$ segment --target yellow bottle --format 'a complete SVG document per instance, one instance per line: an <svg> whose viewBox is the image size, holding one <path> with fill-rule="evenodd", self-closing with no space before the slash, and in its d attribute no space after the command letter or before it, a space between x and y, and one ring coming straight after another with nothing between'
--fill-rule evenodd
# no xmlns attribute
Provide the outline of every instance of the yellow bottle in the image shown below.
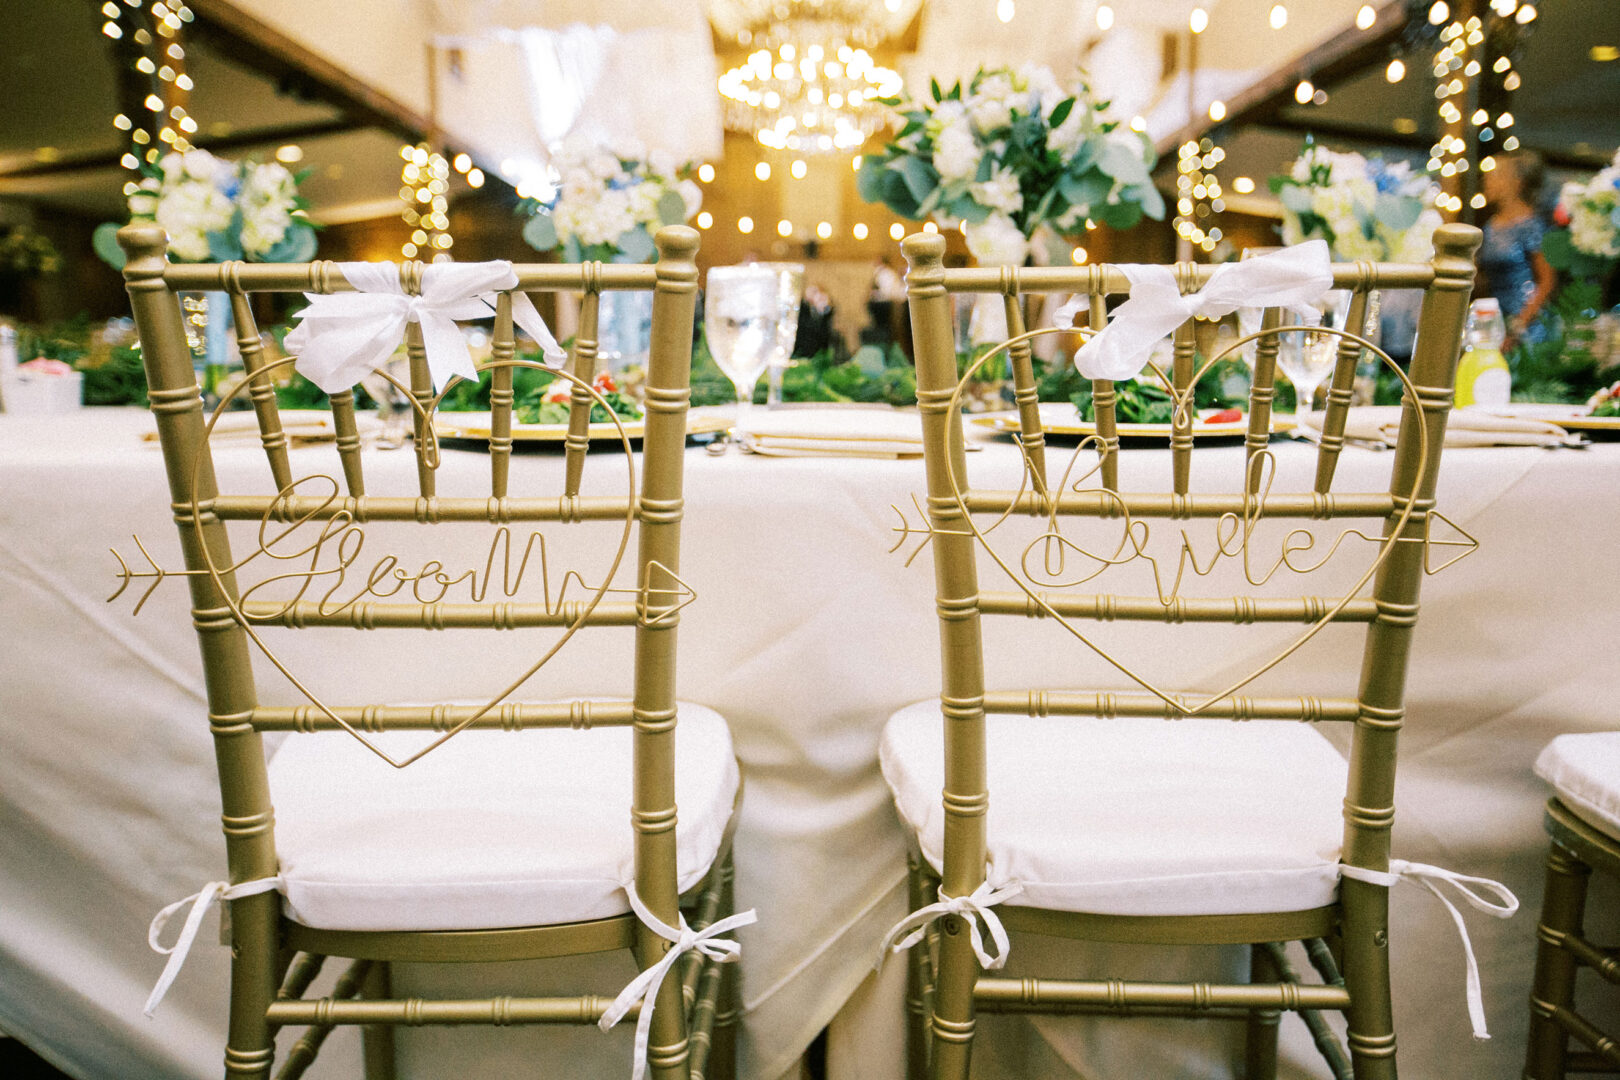
<svg viewBox="0 0 1620 1080"><path fill-rule="evenodd" d="M1465 350L1460 359L1456 377L1455 404L1459 407L1472 405L1485 406L1500 406L1508 403L1511 390L1511 373L1502 351L1505 330L1499 303L1495 298L1475 299L1471 306L1465 337Z"/></svg>

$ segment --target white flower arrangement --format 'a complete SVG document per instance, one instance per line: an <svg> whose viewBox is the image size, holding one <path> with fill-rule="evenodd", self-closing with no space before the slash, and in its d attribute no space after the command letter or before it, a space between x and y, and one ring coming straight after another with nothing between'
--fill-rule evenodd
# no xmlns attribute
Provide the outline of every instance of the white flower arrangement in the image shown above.
<svg viewBox="0 0 1620 1080"><path fill-rule="evenodd" d="M260 262L300 262L309 260L315 252L314 226L307 216L307 201L298 193L300 178L278 163L231 163L199 149L167 152L140 182L128 200L131 222L155 222L168 233L170 259L181 262L222 261L237 259ZM124 259L114 237L118 226L110 223L96 229L95 250L117 268Z"/></svg>
<svg viewBox="0 0 1620 1080"><path fill-rule="evenodd" d="M560 246L569 262L588 260L631 262L650 262L654 252L652 235L660 226L688 222L701 207L702 191L687 175L691 165L677 166L672 157L655 151L649 154L636 145L606 148L585 139L570 139L553 154L552 167L557 177L555 193L547 200L524 200L519 211L531 215L523 230L523 238L535 249L546 252Z"/></svg>
<svg viewBox="0 0 1620 1080"><path fill-rule="evenodd" d="M1059 234L1078 233L1088 218L1119 229L1133 227L1144 215L1158 219L1164 215L1164 201L1150 179L1155 154L1148 138L1109 119L1084 82L1065 88L1047 67L1027 65L1016 68L980 69L965 87L960 82L946 92L934 81L931 101L889 99L903 123L896 138L881 152L864 156L858 183L862 197L912 219L931 218L946 227L964 221L969 249L982 264L1021 264L1038 229L1047 228Z"/></svg>
<svg viewBox="0 0 1620 1080"><path fill-rule="evenodd" d="M1434 206L1436 187L1425 175L1414 173L1408 162L1389 162L1377 156L1367 157L1354 153L1337 153L1309 141L1286 175L1270 177L1270 187L1283 204L1282 240L1287 246L1318 238L1326 240L1336 259L1425 263L1433 256L1432 235L1443 219Z"/></svg>
<svg viewBox="0 0 1620 1080"><path fill-rule="evenodd" d="M1602 276L1620 257L1620 151L1611 164L1584 183L1569 182L1563 185L1553 219L1561 228L1547 233L1543 243L1544 254L1555 268L1572 272L1578 277L1591 278Z"/></svg>

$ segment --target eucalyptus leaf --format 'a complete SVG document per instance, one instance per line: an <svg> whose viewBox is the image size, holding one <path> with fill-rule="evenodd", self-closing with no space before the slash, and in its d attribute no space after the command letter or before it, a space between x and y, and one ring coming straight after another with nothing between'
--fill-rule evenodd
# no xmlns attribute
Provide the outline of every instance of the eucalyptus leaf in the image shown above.
<svg viewBox="0 0 1620 1080"><path fill-rule="evenodd" d="M551 216L545 213L538 213L527 221L523 227L521 235L525 242L538 251L550 251L558 245L558 237L554 222Z"/></svg>
<svg viewBox="0 0 1620 1080"><path fill-rule="evenodd" d="M1070 173L1066 174L1059 180L1058 189L1063 198L1072 206L1081 208L1089 216L1095 216L1091 210L1103 203L1113 185L1112 180L1098 169L1093 168L1081 175Z"/></svg>
<svg viewBox="0 0 1620 1080"><path fill-rule="evenodd" d="M930 87L933 99L936 103L943 100L943 93L940 84L936 78L931 78L930 83Z"/></svg>
<svg viewBox="0 0 1620 1080"><path fill-rule="evenodd" d="M1051 112L1048 118L1048 122L1053 129L1061 126L1071 113L1075 105L1076 99L1071 97L1059 103Z"/></svg>
<svg viewBox="0 0 1620 1080"><path fill-rule="evenodd" d="M1123 198L1134 200L1141 206L1144 215L1155 220L1162 220L1165 214L1166 206L1163 196L1152 183L1127 187L1121 193Z"/></svg>
<svg viewBox="0 0 1620 1080"><path fill-rule="evenodd" d="M612 261L620 263L644 263L652 261L655 250L655 245L645 226L640 225L621 234L615 243L620 252Z"/></svg>
<svg viewBox="0 0 1620 1080"><path fill-rule="evenodd" d="M884 197L885 174L889 171L886 165L869 156L864 158L860 169L857 174L857 186L858 192L863 201L871 203L882 202Z"/></svg>
<svg viewBox="0 0 1620 1080"><path fill-rule="evenodd" d="M1279 198L1286 209L1300 215L1312 213L1312 197L1310 189L1296 185L1286 185L1278 193Z"/></svg>
<svg viewBox="0 0 1620 1080"><path fill-rule="evenodd" d="M100 258L115 270L122 270L126 262L126 255L117 242L116 235L121 226L114 222L106 222L96 227L92 235L92 245L95 252Z"/></svg>
<svg viewBox="0 0 1620 1080"><path fill-rule="evenodd" d="M1100 214L1093 215L1112 228L1122 230L1131 228L1138 224L1142 217L1142 209L1137 203L1123 201L1113 204L1103 204L1100 208Z"/></svg>
<svg viewBox="0 0 1620 1080"><path fill-rule="evenodd" d="M211 232L207 234L210 261L219 262L241 260L244 256L239 237L239 222L233 222L233 228L227 231Z"/></svg>
<svg viewBox="0 0 1620 1080"><path fill-rule="evenodd" d="M566 262L575 263L586 261L577 236L570 235L564 242L564 258Z"/></svg>
<svg viewBox="0 0 1620 1080"><path fill-rule="evenodd" d="M986 153L981 156L975 177L975 181L981 183L989 181L993 174L996 162L994 154Z"/></svg>
<svg viewBox="0 0 1620 1080"><path fill-rule="evenodd" d="M1387 193L1382 193L1375 198L1374 215L1379 223L1396 233L1402 233L1411 228L1417 221L1422 211L1422 202L1418 198Z"/></svg>
<svg viewBox="0 0 1620 1080"><path fill-rule="evenodd" d="M896 161L893 168L903 179L913 198L919 203L927 197L939 183L939 174L934 167L918 158L907 156Z"/></svg>
<svg viewBox="0 0 1620 1080"><path fill-rule="evenodd" d="M312 227L305 225L293 225L286 230L283 239L266 252L259 260L268 263L298 263L309 262L315 255L317 244L315 233Z"/></svg>
<svg viewBox="0 0 1620 1080"><path fill-rule="evenodd" d="M657 209L660 225L676 225L684 223L687 217L686 202L679 192L671 190L665 192L660 198L657 205Z"/></svg>
<svg viewBox="0 0 1620 1080"><path fill-rule="evenodd" d="M1098 166L1106 173L1125 186L1149 183L1149 175L1136 139L1125 139L1111 137L1104 140L1099 152Z"/></svg>
<svg viewBox="0 0 1620 1080"><path fill-rule="evenodd" d="M963 194L945 204L945 211L953 217L962 219L972 224L978 224L988 219L992 212L990 208L981 205L975 201L968 194Z"/></svg>

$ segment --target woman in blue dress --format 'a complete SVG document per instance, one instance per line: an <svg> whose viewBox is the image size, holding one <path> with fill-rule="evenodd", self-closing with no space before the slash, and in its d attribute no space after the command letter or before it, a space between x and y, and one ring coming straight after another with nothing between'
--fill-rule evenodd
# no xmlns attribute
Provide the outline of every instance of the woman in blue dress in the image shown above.
<svg viewBox="0 0 1620 1080"><path fill-rule="evenodd" d="M1493 169L1483 173L1483 187L1490 213L1483 224L1484 240L1477 259L1481 276L1475 294L1497 297L1508 326L1504 349L1510 350L1521 341L1537 341L1541 330L1536 321L1556 286L1556 274L1540 251L1544 227L1535 210L1535 201L1543 181L1544 167L1536 154L1496 155Z"/></svg>

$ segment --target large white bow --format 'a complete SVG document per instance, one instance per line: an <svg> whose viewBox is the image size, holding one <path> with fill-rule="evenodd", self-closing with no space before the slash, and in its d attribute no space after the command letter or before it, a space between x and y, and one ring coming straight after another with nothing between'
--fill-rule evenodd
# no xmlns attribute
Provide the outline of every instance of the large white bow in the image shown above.
<svg viewBox="0 0 1620 1080"><path fill-rule="evenodd" d="M1123 264L1116 267L1132 282L1130 296L1101 331L1089 338L1075 356L1075 363L1083 377L1119 381L1134 378L1142 371L1155 344L1192 316L1216 318L1247 307L1283 307L1292 310L1303 322L1313 326L1320 321L1320 313L1313 305L1332 287L1332 270L1327 242L1314 240L1248 260L1220 265L1200 291L1182 296L1170 268L1158 265ZM1053 325L1069 327L1075 314L1090 303L1086 295L1077 295L1054 312Z"/></svg>
<svg viewBox="0 0 1620 1080"><path fill-rule="evenodd" d="M643 971L623 989L598 1022L601 1030L607 1031L617 1024L639 1000L642 1004L635 1031L632 1080L642 1080L645 1074L651 1022L659 989L668 973L683 954L694 949L718 962L736 962L741 947L737 941L719 939L718 935L757 922L757 913L752 909L723 918L700 931L693 931L681 916L679 929L669 927L648 910L638 896L633 885L627 885L627 894L633 910L644 924L674 945L657 963Z"/></svg>
<svg viewBox="0 0 1620 1080"><path fill-rule="evenodd" d="M1461 912L1439 888L1439 883L1450 884L1470 907L1500 919L1510 918L1518 909L1520 902L1506 886L1494 880L1464 875L1431 865L1391 859L1388 873L1343 864L1340 871L1344 877L1388 887L1402 880L1416 880L1438 898L1447 909L1458 930L1465 953L1467 1005L1475 1040L1485 1041L1490 1038L1486 1024L1478 962ZM1494 903L1467 886L1479 885L1496 896L1500 902Z"/></svg>
<svg viewBox="0 0 1620 1080"><path fill-rule="evenodd" d="M516 289L519 281L510 261L492 261L472 263L433 263L423 269L420 297L407 295L399 282L398 268L392 263L347 262L337 267L356 292L306 295L311 302L285 340L286 349L297 356L295 368L328 394L345 390L385 364L403 339L407 324L415 322L422 326L426 357L435 388L440 390L455 375L476 381L478 374L456 320L485 318L493 312L494 293ZM515 322L537 342L549 363L558 364L567 357L525 293L513 291L512 312Z"/></svg>
<svg viewBox="0 0 1620 1080"><path fill-rule="evenodd" d="M203 918L216 901L227 901L271 891L280 887L281 877L272 877L252 880L234 885L223 881L210 882L197 892L165 907L155 916L149 927L148 944L156 952L169 958L143 1009L144 1015L151 1018L182 968L197 935ZM187 903L191 906L174 946L166 947L161 944L160 935L170 919Z"/></svg>
<svg viewBox="0 0 1620 1080"><path fill-rule="evenodd" d="M931 923L947 914L960 915L968 923L971 945L983 968L989 970L1000 969L1006 962L1010 947L1008 935L1003 925L992 909L996 905L1021 893L1024 887L1017 881L995 890L987 880L968 896L948 897L941 889L939 901L912 912L892 928L886 937L877 964L891 952L897 953L913 947L921 941ZM989 932L997 950L994 955L987 953L979 926L981 919Z"/></svg>

